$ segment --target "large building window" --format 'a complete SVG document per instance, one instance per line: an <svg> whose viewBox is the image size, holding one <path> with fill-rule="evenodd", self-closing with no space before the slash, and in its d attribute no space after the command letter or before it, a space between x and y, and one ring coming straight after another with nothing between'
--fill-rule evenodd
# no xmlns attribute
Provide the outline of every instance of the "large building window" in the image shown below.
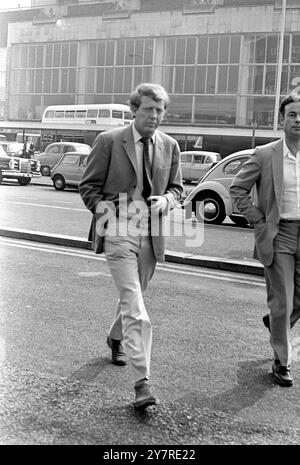
<svg viewBox="0 0 300 465"><path fill-rule="evenodd" d="M130 93L133 87L143 81L148 81L152 79L153 57L153 39L126 39L128 40L88 41L88 54L85 85L85 93L90 94L94 92L101 94L108 94L112 95L115 101L120 101L118 94Z"/></svg>
<svg viewBox="0 0 300 465"><path fill-rule="evenodd" d="M236 93L238 84L238 66L240 54L240 36L228 36L219 36L191 38L181 38L165 39L164 48L163 73L163 84L171 93L194 94L225 94ZM173 70L170 69L170 63L174 66Z"/></svg>
<svg viewBox="0 0 300 465"><path fill-rule="evenodd" d="M106 103L113 102L126 103L133 88L141 82L150 81L161 83L170 94L171 104L166 121L171 124L176 123L202 125L226 125L247 126L255 122L261 127L270 127L274 118L274 105L277 86L280 39L279 34L253 34L223 34L171 37L102 39L64 42L13 45L11 49L9 77L9 119L16 120L30 119L39 120L45 107L50 104L65 103ZM283 48L283 63L281 77L281 95L285 95L300 84L300 33L285 33Z"/></svg>
<svg viewBox="0 0 300 465"><path fill-rule="evenodd" d="M76 82L76 78L78 62L78 43L61 42L63 43L56 43L28 45L16 45L12 47L11 58L10 80L9 93L9 102L19 102L15 105L9 104L9 111L8 118L14 120L22 120L26 119L35 120L40 120L44 107L47 106L49 101L56 103L75 103ZM53 95L53 100L48 98Z"/></svg>

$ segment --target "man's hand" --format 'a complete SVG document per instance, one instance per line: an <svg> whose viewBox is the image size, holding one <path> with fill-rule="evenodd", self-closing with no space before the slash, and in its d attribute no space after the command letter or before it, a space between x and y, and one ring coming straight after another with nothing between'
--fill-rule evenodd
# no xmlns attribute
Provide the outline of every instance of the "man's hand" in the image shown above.
<svg viewBox="0 0 300 465"><path fill-rule="evenodd" d="M146 200L150 202L151 200L151 208L150 206L151 212L152 212L156 214L162 213L167 209L168 205L168 201L166 197L164 196L151 196Z"/></svg>

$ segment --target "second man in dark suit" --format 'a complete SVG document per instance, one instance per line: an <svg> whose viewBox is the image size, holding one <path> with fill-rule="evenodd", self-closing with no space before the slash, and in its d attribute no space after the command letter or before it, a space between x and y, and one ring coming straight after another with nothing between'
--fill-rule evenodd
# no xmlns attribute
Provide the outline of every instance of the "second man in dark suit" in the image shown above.
<svg viewBox="0 0 300 465"><path fill-rule="evenodd" d="M267 292L267 302L271 315L265 315L263 320L270 332L270 341L274 354L274 359L272 369L275 382L281 386L287 387L292 386L293 382L291 374L292 350L290 331L300 316L300 96L295 91L281 102L280 113L283 122L284 136L281 140L262 146L257 147L250 159L236 176L230 189L232 197L238 208L254 227L255 245L255 256L264 264ZM257 191L257 201L252 197L251 192L253 185Z"/></svg>

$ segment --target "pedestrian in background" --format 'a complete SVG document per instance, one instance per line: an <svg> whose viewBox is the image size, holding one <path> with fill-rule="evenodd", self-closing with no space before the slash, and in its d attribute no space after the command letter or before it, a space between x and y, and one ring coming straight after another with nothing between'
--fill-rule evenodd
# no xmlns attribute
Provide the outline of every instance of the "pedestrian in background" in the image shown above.
<svg viewBox="0 0 300 465"><path fill-rule="evenodd" d="M300 98L299 93L295 92L283 99L280 106L280 114L283 124L284 136L279 140L263 146L256 147L253 154L236 176L230 188L231 196L237 207L254 228L255 244L255 250L254 257L260 260L264 266L267 294L267 303L270 313L263 317L263 322L270 332L270 342L274 352L274 359L272 367L274 381L281 386L288 387L294 383L291 374L292 350L290 335L290 329L300 317L300 160ZM251 192L252 186L256 187L257 199L253 199Z"/></svg>
<svg viewBox="0 0 300 465"><path fill-rule="evenodd" d="M30 159L34 154L35 147L32 141L32 140L31 136L27 136L24 143L23 148L23 158L27 158Z"/></svg>
<svg viewBox="0 0 300 465"><path fill-rule="evenodd" d="M165 242L163 227L165 216L179 201L183 191L179 146L175 140L157 129L162 120L169 103L169 96L162 86L150 83L145 83L138 86L130 96L130 106L134 117L132 125L101 133L95 140L79 188L80 194L86 206L93 214L91 235L96 253L104 253L119 295L115 316L108 334L107 343L111 351L113 364L124 365L128 358L133 370L136 409L143 409L157 402L151 392L149 383L152 336L152 329L148 313L144 305L143 294L155 270L156 262L164 260ZM110 209L110 215L104 215Z"/></svg>

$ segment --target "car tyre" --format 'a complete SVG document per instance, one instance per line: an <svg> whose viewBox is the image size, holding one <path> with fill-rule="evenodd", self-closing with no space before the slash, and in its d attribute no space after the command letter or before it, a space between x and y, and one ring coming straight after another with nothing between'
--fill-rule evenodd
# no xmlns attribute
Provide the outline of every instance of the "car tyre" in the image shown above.
<svg viewBox="0 0 300 465"><path fill-rule="evenodd" d="M27 185L31 182L31 178L18 178L18 183L23 186Z"/></svg>
<svg viewBox="0 0 300 465"><path fill-rule="evenodd" d="M55 189L60 191L64 190L66 186L65 179L60 175L56 175L53 180L53 184Z"/></svg>
<svg viewBox="0 0 300 465"><path fill-rule="evenodd" d="M209 192L205 192L197 196L193 201L193 210L195 214L197 221L202 222L209 224L221 224L226 217L225 207L223 202L221 198L217 194Z"/></svg>
<svg viewBox="0 0 300 465"><path fill-rule="evenodd" d="M1 185L3 178L2 173L0 170L0 183Z"/></svg>
<svg viewBox="0 0 300 465"><path fill-rule="evenodd" d="M40 172L42 176L50 176L50 171L51 171L49 166L45 165L43 165L42 167L41 165Z"/></svg>

